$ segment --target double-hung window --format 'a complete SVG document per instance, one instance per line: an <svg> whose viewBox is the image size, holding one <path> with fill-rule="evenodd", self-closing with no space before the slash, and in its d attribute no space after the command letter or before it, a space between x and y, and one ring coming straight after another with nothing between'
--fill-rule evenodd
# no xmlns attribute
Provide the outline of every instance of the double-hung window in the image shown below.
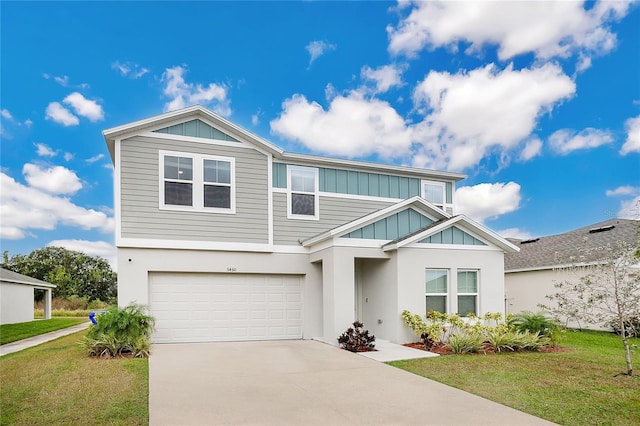
<svg viewBox="0 0 640 426"><path fill-rule="evenodd" d="M168 210L207 211L226 213L235 213L235 162L233 158L197 154L175 153L161 150L160 155L160 208Z"/></svg>
<svg viewBox="0 0 640 426"><path fill-rule="evenodd" d="M425 293L426 295L426 312L435 311L443 313L447 313L448 299L448 269L426 269L425 275L426 287Z"/></svg>
<svg viewBox="0 0 640 426"><path fill-rule="evenodd" d="M316 168L297 166L288 166L288 218L317 220L319 216L318 194L319 190L318 169Z"/></svg>
<svg viewBox="0 0 640 426"><path fill-rule="evenodd" d="M421 197L426 200L450 214L453 214L453 184L450 182L442 182L438 181L422 180L421 185Z"/></svg>
<svg viewBox="0 0 640 426"><path fill-rule="evenodd" d="M457 271L457 295L458 311L459 315L464 316L468 315L469 313L478 314L478 310L477 306L478 300L478 270L461 270L463 269Z"/></svg>

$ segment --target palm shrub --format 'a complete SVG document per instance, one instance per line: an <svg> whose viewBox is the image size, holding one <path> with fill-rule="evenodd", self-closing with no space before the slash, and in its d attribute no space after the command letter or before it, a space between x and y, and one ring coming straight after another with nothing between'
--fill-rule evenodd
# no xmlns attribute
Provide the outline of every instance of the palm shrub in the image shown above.
<svg viewBox="0 0 640 426"><path fill-rule="evenodd" d="M517 314L510 315L507 321L509 329L515 331L532 333L548 338L548 343L555 346L560 335L561 328L554 320L542 313L533 313L528 311L524 311Z"/></svg>
<svg viewBox="0 0 640 426"><path fill-rule="evenodd" d="M145 357L149 355L150 349L150 337L154 324L154 319L146 313L146 309L142 305L131 304L123 308L112 307L103 314L97 317L97 324L90 327L84 339L81 343L90 356L113 357L126 354L135 357Z"/></svg>

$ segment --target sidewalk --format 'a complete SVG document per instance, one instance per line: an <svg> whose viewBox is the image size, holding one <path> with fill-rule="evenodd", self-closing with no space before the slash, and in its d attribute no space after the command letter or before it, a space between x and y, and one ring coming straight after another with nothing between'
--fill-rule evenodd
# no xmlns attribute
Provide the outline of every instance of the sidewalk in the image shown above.
<svg viewBox="0 0 640 426"><path fill-rule="evenodd" d="M91 323L88 320L88 322L76 325L71 327L58 330L48 333L10 343L0 346L0 356L2 356L44 343L88 328Z"/></svg>

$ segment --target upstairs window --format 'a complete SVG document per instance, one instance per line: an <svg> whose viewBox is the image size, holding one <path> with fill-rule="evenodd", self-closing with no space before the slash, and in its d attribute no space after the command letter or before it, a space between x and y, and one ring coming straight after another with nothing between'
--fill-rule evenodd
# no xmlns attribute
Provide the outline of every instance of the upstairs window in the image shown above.
<svg viewBox="0 0 640 426"><path fill-rule="evenodd" d="M319 215L318 196L319 188L318 173L318 169L314 168L298 166L288 166L288 217L300 219L318 219Z"/></svg>
<svg viewBox="0 0 640 426"><path fill-rule="evenodd" d="M450 214L453 214L453 184L450 182L446 182L423 180L421 182L421 197L426 200Z"/></svg>
<svg viewBox="0 0 640 426"><path fill-rule="evenodd" d="M164 157L164 204L168 205L189 206L193 206L193 159L188 157L172 156L168 155Z"/></svg>
<svg viewBox="0 0 640 426"><path fill-rule="evenodd" d="M186 154L160 151L161 189L160 208L170 210L203 211L209 211L225 213L235 213L235 160L231 158L193 154Z"/></svg>
<svg viewBox="0 0 640 426"><path fill-rule="evenodd" d="M223 208L231 208L231 162L219 160L210 160L204 159L204 207Z"/></svg>

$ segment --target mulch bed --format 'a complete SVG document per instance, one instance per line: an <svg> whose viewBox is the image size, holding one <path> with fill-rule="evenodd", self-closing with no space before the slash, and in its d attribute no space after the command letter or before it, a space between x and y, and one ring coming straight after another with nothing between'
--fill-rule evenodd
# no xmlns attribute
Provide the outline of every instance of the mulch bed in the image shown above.
<svg viewBox="0 0 640 426"><path fill-rule="evenodd" d="M453 353L451 349L442 344L437 344L428 351L441 355L452 355ZM538 352L550 353L565 352L569 349L561 347L555 346L557 347L543 347L538 349ZM403 346L426 351L424 344L421 342L404 343ZM493 354L496 352L486 343L481 350L476 354ZM506 351L505 353L510 353Z"/></svg>

